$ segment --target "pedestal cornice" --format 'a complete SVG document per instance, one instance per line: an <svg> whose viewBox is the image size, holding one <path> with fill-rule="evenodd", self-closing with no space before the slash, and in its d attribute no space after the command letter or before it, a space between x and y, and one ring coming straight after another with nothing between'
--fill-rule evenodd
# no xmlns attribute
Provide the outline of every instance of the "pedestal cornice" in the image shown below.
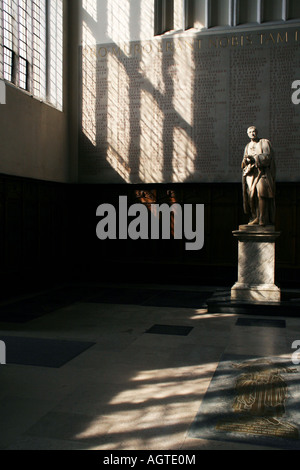
<svg viewBox="0 0 300 470"><path fill-rule="evenodd" d="M275 227L272 225L268 226L254 225L241 225L238 230L232 232L234 237L238 238L239 241L266 242L274 242L280 236L281 232L275 230Z"/></svg>

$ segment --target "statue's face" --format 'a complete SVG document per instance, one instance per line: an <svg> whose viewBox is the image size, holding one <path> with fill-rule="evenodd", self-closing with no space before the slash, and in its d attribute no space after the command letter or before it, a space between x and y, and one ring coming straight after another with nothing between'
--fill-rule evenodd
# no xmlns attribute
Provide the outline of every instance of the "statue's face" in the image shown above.
<svg viewBox="0 0 300 470"><path fill-rule="evenodd" d="M257 130L254 128L250 128L248 131L248 135L250 139L256 139L257 135Z"/></svg>

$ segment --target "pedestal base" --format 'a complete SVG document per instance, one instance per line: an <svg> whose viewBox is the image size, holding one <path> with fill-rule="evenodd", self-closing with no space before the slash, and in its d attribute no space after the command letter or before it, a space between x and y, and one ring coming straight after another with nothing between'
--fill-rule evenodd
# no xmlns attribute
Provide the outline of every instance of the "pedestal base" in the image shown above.
<svg viewBox="0 0 300 470"><path fill-rule="evenodd" d="M291 291L289 290L281 290L281 301L279 302L266 301L260 302L252 300L251 301L239 300L232 300L231 295L231 289L226 290L217 289L211 297L206 300L207 304L208 313L215 314L225 313L228 314L261 316L300 317L300 290Z"/></svg>
<svg viewBox="0 0 300 470"><path fill-rule="evenodd" d="M231 300L243 301L252 302L250 301L259 302L280 302L281 298L281 292L279 288L274 284L270 285L262 284L264 285L256 285L252 286L247 284L237 283L231 289Z"/></svg>
<svg viewBox="0 0 300 470"><path fill-rule="evenodd" d="M281 298L280 290L275 284L275 241L279 234L272 225L267 227L256 225L254 226L244 225L239 227L239 231L234 231L233 234L238 240L238 280L231 290L231 300L235 301L258 302L280 302Z"/></svg>

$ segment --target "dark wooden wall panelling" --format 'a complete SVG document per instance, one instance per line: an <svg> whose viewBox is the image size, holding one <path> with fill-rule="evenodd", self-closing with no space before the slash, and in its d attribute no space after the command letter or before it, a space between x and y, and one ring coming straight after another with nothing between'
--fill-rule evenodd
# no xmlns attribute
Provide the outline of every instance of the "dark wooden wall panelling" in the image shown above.
<svg viewBox="0 0 300 470"><path fill-rule="evenodd" d="M70 226L68 208L69 189L66 185L7 176L0 176L0 278L2 286L1 295L8 295L17 291L42 287L48 282L55 283L62 279L63 271L69 266L69 240L68 231Z"/></svg>
<svg viewBox="0 0 300 470"><path fill-rule="evenodd" d="M45 283L53 284L74 279L87 280L95 279L112 281L165 282L191 282L197 284L213 284L229 285L237 279L237 245L231 232L247 221L242 211L241 184L235 184L103 185L71 185L26 179L2 175L0 179L0 273L2 285L2 293L20 287L34 289ZM158 203L205 204L205 247L199 251L185 251L185 240L113 240L99 241L96 236L96 209L100 203L109 203L117 207L120 195L127 195L129 205L137 202L145 204ZM286 285L299 285L300 251L300 184L277 183L277 229L282 232L276 246L277 264L277 276L280 282Z"/></svg>

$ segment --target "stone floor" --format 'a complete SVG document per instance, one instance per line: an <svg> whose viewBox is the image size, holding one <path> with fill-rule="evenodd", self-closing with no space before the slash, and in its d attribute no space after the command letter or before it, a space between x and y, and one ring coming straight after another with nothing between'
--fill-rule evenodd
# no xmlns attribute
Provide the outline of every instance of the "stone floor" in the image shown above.
<svg viewBox="0 0 300 470"><path fill-rule="evenodd" d="M223 355L292 357L292 343L300 338L300 318L276 317L276 323L268 314L268 323L236 322L241 318L250 318L244 315L208 313L202 300L208 289L192 286L117 286L123 290L101 285L96 287L102 295L71 299L30 317L2 320L0 324L0 339L10 337L15 341L13 357L8 343L6 349L6 365L0 365L1 386L0 391L0 448L12 450L20 449L49 450L179 450L264 449L268 446L218 438L191 437L190 430ZM44 340L52 340L53 349L49 353L54 362L44 365L41 348L41 364L35 362L35 350L18 350L18 339L38 339L42 349ZM59 366L59 340L64 340L64 345L88 343L85 349ZM282 448L282 440L275 438L273 448ZM222 391L214 397L217 404L222 398ZM5 302L1 307L11 307L13 302ZM278 320L285 320L285 328L278 324ZM259 315L256 320L265 318ZM197 309L197 293L199 300Z"/></svg>

